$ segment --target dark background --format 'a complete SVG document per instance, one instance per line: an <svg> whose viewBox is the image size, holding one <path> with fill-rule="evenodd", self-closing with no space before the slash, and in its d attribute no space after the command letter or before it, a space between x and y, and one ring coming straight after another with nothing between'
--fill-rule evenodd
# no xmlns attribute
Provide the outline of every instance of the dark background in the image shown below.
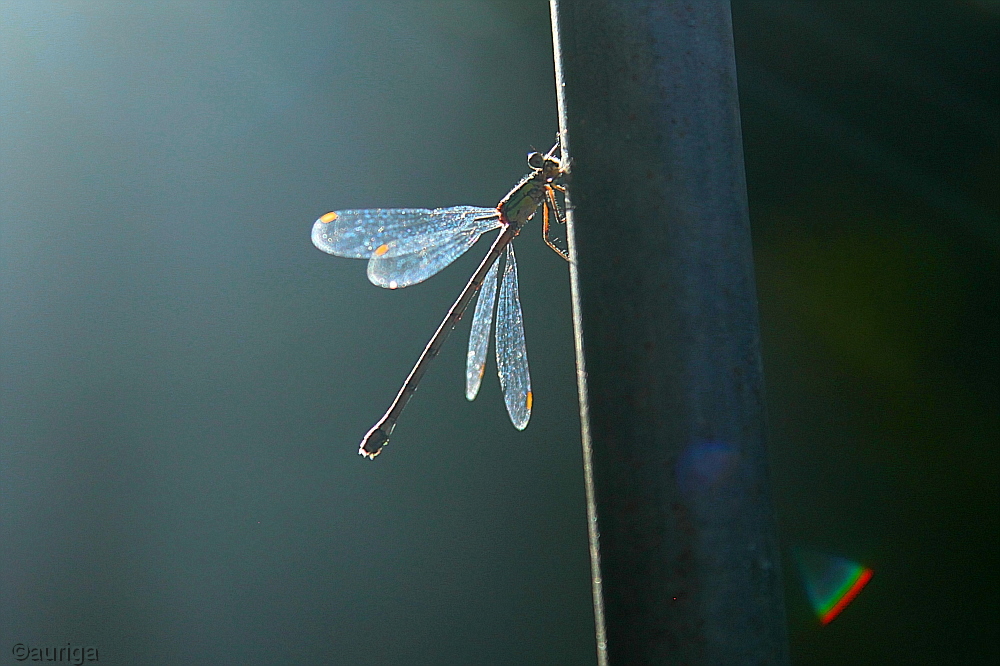
<svg viewBox="0 0 1000 666"><path fill-rule="evenodd" d="M557 127L547 2L91 2L0 2L0 644L0 664L13 663L12 646L97 645L102 663L583 664L595 659L566 264L543 245L533 224L518 241L519 271L535 401L531 425L521 434L509 424L491 362L479 399L463 399L466 322L436 361L382 456L372 463L356 456L357 442L381 413L485 249L478 248L429 282L392 293L367 284L363 262L322 255L308 240L312 220L330 208L494 204L526 170L525 151L549 146ZM995 2L746 2L733 4L749 191L760 295L775 501L786 555L797 545L851 558L875 569L873 581L834 623L821 628L808 605L791 558L786 558L786 594L795 664L987 663L1000 656L994 621L998 586L998 216L1000 9Z"/></svg>

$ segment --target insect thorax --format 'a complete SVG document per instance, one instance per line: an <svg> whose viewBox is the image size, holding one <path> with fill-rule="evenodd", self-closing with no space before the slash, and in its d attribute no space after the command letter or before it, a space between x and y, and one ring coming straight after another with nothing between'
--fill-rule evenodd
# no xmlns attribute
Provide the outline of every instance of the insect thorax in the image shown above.
<svg viewBox="0 0 1000 666"><path fill-rule="evenodd" d="M534 214L538 207L544 202L546 194L544 177L540 171L525 177L498 205L498 210L506 220L519 226L523 224Z"/></svg>

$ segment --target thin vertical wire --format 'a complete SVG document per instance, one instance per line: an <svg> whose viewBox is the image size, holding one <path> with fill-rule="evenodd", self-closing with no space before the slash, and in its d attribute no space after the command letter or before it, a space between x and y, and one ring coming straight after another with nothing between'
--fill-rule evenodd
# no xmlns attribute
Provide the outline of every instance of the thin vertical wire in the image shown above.
<svg viewBox="0 0 1000 666"><path fill-rule="evenodd" d="M608 658L603 589L600 560L600 539L594 486L592 445L586 375L586 367L582 333L582 311L579 305L579 281L578 266L574 259L576 255L571 192L568 188L566 195L567 238L570 256L570 276L578 393L580 416L589 546L598 666L608 666ZM571 152L566 124L565 101L565 89L559 25L558 0L550 0L552 27L561 155L565 164L571 165Z"/></svg>

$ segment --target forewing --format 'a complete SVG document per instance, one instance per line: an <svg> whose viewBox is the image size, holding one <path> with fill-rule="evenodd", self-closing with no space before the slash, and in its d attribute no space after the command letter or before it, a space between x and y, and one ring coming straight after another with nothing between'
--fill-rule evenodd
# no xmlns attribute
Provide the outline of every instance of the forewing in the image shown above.
<svg viewBox="0 0 1000 666"><path fill-rule="evenodd" d="M484 372L497 289L497 277L499 261L495 261L488 272L480 289L471 327L467 357L466 386L466 396L469 401L474 400L478 393Z"/></svg>
<svg viewBox="0 0 1000 666"><path fill-rule="evenodd" d="M434 209L366 209L362 210L345 210L326 213L314 223L312 234L313 243L319 249L335 256L368 259L378 247L397 239L423 235L439 230L435 225Z"/></svg>
<svg viewBox="0 0 1000 666"><path fill-rule="evenodd" d="M496 327L496 345L498 372L507 410L516 429L523 430L527 425L530 417L532 397L524 334L522 313L519 299L516 263L512 246L508 246L505 268L501 282Z"/></svg>
<svg viewBox="0 0 1000 666"><path fill-rule="evenodd" d="M315 222L312 231L312 241L317 248L327 253L342 257L367 259L379 250L387 253L391 244L395 242L398 247L407 247L406 242L425 245L442 237L447 238L447 231L461 229L470 224L479 224L476 218L497 218L496 209L467 206L458 206L449 208L427 209L408 208L404 209L381 209L347 210L326 213Z"/></svg>
<svg viewBox="0 0 1000 666"><path fill-rule="evenodd" d="M494 209L472 209L467 207L460 213L452 213L453 226L444 226L435 232L402 238L377 247L371 255L368 267L368 278L374 284L391 289L402 288L423 281L443 269L474 245L481 235L487 231L498 228L501 223Z"/></svg>

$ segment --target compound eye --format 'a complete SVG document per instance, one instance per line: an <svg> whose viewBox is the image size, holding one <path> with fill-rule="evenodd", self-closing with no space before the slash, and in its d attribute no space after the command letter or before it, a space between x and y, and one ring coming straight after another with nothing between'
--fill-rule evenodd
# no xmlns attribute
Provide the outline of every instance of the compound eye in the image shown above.
<svg viewBox="0 0 1000 666"><path fill-rule="evenodd" d="M536 152L530 152L527 157L528 166L534 169L539 169L543 167L544 161L544 157L540 153Z"/></svg>

